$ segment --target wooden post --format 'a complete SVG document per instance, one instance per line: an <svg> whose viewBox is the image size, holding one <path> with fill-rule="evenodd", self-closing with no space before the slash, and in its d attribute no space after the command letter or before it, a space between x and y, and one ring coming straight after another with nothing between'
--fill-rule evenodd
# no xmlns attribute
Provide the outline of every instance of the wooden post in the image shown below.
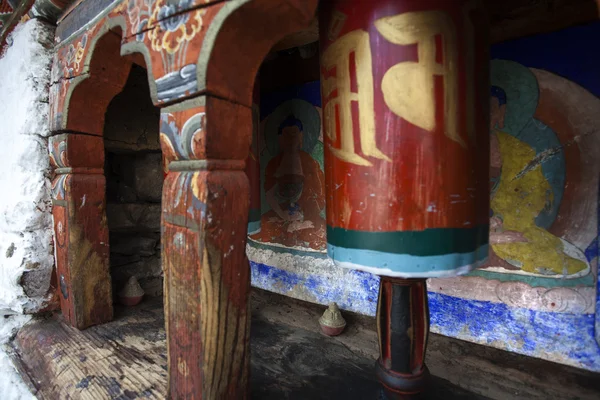
<svg viewBox="0 0 600 400"><path fill-rule="evenodd" d="M199 97L161 110L161 146L170 166L164 183L163 196L163 208L162 255L165 274L164 293L169 359L169 397L175 399L189 398L204 399L243 399L248 397L250 313L248 299L250 287L250 270L245 253L249 200L249 184L243 168L250 144L252 126L241 121L251 121L251 108L209 97Z"/></svg>
<svg viewBox="0 0 600 400"><path fill-rule="evenodd" d="M254 86L252 104L252 137L251 144L248 156L246 160L246 164L245 171L250 183L250 203L248 227L248 235L259 233L261 229L261 186L260 177L261 173L260 160L259 134L260 116L260 85L257 77Z"/></svg>
<svg viewBox="0 0 600 400"><path fill-rule="evenodd" d="M377 312L377 325L380 344L380 355L376 365L376 373L389 399L402 399L421 392L424 388L429 377L429 372L424 362L429 330L429 314L427 296L426 283L425 279L406 279L382 277L380 283L379 298Z"/></svg>
<svg viewBox="0 0 600 400"><path fill-rule="evenodd" d="M58 284L60 291L61 308L67 321L79 329L110 321L113 315L111 281L109 267L109 243L105 209L104 149L102 137L69 133L50 137L50 159L56 175L52 185L55 253Z"/></svg>
<svg viewBox="0 0 600 400"><path fill-rule="evenodd" d="M52 70L52 81L50 89L50 129L57 134L50 138L49 145L51 162L56 174L53 184L53 209L55 254L62 312L67 321L79 329L110 321L113 317L112 294L109 260L109 238L105 210L105 193L103 128L106 109L112 98L123 89L132 64L119 56L121 42L119 36L102 30L92 41L92 30L85 32L71 44L57 49Z"/></svg>

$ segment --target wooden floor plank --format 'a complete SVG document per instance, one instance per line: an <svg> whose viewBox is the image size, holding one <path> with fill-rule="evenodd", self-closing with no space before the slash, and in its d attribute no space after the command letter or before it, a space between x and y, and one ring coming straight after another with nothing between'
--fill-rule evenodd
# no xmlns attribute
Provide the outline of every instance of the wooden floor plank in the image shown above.
<svg viewBox="0 0 600 400"><path fill-rule="evenodd" d="M18 333L14 346L20 370L28 375L39 399L164 399L166 394L167 364L163 309L161 299L147 299L135 308L115 308L116 320L110 323L79 331L65 324L60 316L36 321L28 325ZM251 393L253 399L378 399L379 386L375 378L373 364L378 352L374 319L345 312L348 323L345 333L332 339L319 332L318 317L325 308L254 289L252 296L251 358L252 362ZM427 363L434 377L424 399L576 399L596 399L600 390L600 375L436 335L431 335Z"/></svg>

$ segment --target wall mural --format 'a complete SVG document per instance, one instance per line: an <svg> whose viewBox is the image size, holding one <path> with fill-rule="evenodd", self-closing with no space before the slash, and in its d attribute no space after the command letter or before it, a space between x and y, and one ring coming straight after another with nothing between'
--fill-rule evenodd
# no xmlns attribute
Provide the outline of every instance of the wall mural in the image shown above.
<svg viewBox="0 0 600 400"><path fill-rule="evenodd" d="M490 219L490 257L488 263L470 275L503 281L518 281L537 287L594 287L596 262L590 256L597 237L596 211L597 193L594 189L598 179L592 175L600 166L592 151L600 147L600 135L591 134L599 122L594 105L600 105L600 101L585 89L552 72L527 67L515 61L496 59L491 62L490 117L491 152L490 179L491 200ZM263 243L303 251L324 251L325 247L322 131L318 81L266 95L261 98L261 140L262 232L250 238ZM593 290L585 292L585 304L593 305ZM588 104L586 108L572 107L581 102Z"/></svg>
<svg viewBox="0 0 600 400"><path fill-rule="evenodd" d="M262 199L261 232L250 237L254 240L270 245L308 251L325 251L325 202L323 160L323 143L321 117L319 82L313 82L296 88L262 96L260 107L261 116L260 153Z"/></svg>
<svg viewBox="0 0 600 400"><path fill-rule="evenodd" d="M493 45L491 50L490 127L491 154L490 177L490 257L485 265L463 277L428 280L432 331L525 354L600 371L600 349L594 335L600 339L600 318L596 317L598 253L598 203L600 159L600 82L596 69L600 56L591 51L585 39L600 34L599 23ZM317 82L261 96L263 138L262 166L271 165L263 174L263 236L252 236L251 246L262 242L260 247L277 248L263 258L253 253L253 282L260 287L321 303L336 301L345 308L371 315L375 313L378 278L359 271L339 272L325 260L325 233L311 227L303 237L295 227L310 219L316 228L317 213L296 213L298 188L292 178L288 203L280 196L281 214L273 210L265 192L301 162L285 155L273 139L287 128L304 134L291 143L315 162L322 163L322 147L311 148L316 132L302 119L318 118L320 110L318 100L311 103L310 90ZM319 182L322 172L299 168L305 173L300 181ZM320 209L317 189L309 192L315 210Z"/></svg>
<svg viewBox="0 0 600 400"><path fill-rule="evenodd" d="M512 61L494 60L492 64L491 113L491 226L492 258L486 268L505 273L516 273L533 276L569 279L589 275L590 265L584 254L585 249L595 237L595 223L589 218L573 222L578 226L577 231L586 230L587 243L570 237L568 228L551 229L560 212L571 214L571 205L562 203L566 192L579 190L577 183L566 181L566 152L557 133L540 118L551 116L542 109L535 115L540 104L539 97L546 91L540 91L536 74L551 84L547 89L551 93L556 85L551 83L564 79L547 72L532 70ZM576 138L569 135L581 135L587 132L561 132L566 145ZM573 87L570 95L575 99L580 99L585 89ZM581 154L574 154L570 167L578 169L581 159ZM553 98L541 103L545 107L562 107L561 103L556 104ZM584 202L592 206L596 195L592 189ZM594 121L594 115L587 115L587 121Z"/></svg>
<svg viewBox="0 0 600 400"><path fill-rule="evenodd" d="M488 263L470 275L489 279L478 294L470 295L483 300L502 302L516 306L537 309L568 312L593 312L595 276L597 261L594 255L597 237L597 189L598 179L593 172L599 170L598 160L592 156L600 147L600 136L593 134L600 121L596 115L600 101L585 89L551 72L527 67L516 62L504 60L492 60L491 115L491 164L490 257ZM436 281L435 286L441 285L444 293L464 293L466 280ZM581 102L587 107L577 107Z"/></svg>
<svg viewBox="0 0 600 400"><path fill-rule="evenodd" d="M442 285L443 293L464 296L467 283L473 287L468 297L541 310L593 314L596 297L598 222L598 182L600 139L599 129L600 85L595 73L578 67L592 62L593 56L578 44L581 33L596 34L600 25L594 24L586 27L572 28L561 32L513 41L492 47L491 78L490 103L491 167L490 258L487 264L469 276L486 278L477 285L468 280L436 281L432 288ZM557 54L548 50L531 53L531 48L537 48L550 41L561 44L572 67L557 61Z"/></svg>

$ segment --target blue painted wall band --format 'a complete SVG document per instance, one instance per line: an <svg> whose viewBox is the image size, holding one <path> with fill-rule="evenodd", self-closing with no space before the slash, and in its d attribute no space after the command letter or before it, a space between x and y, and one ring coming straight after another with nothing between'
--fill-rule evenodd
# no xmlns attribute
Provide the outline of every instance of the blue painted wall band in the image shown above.
<svg viewBox="0 0 600 400"><path fill-rule="evenodd" d="M388 270L392 272L391 276L398 275L409 276L409 275L426 277L431 276L454 276L456 271L462 268L464 273L484 263L488 257L489 245L485 243L472 252L427 256L418 256L407 254L381 252L372 250L352 249L332 245L328 243L327 248L328 254L339 266L369 271L375 273L381 269L381 275L389 275ZM364 268L369 265L370 269Z"/></svg>
<svg viewBox="0 0 600 400"><path fill-rule="evenodd" d="M502 349L508 351L552 361L560 360L569 365L594 371L600 372L600 348L594 338L594 314L555 313L511 307L505 304L458 298L438 293L428 292L432 332ZM335 301L344 309L372 316L376 313L379 283L377 276L361 271L347 270L348 277L343 281L333 280L317 275L303 276L295 272L286 271L263 264L251 262L252 286L286 295L291 293L295 286L302 285L313 297L315 303L326 304ZM352 280L352 290L347 290L347 282Z"/></svg>

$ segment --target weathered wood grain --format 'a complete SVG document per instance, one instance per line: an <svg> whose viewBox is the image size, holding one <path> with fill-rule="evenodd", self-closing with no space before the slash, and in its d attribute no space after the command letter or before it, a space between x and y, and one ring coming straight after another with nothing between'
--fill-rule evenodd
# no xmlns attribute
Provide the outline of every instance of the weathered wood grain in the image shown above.
<svg viewBox="0 0 600 400"><path fill-rule="evenodd" d="M89 68L89 77L76 86L69 99L65 99L67 106L64 117L64 129L71 131L97 135L102 135L106 110L112 98L122 90L128 78L132 63L130 59L120 56L121 41L119 36L109 31L101 37L89 51L93 52ZM54 127L61 127L59 123L54 123ZM91 41L97 39L91 37L87 39Z"/></svg>
<svg viewBox="0 0 600 400"><path fill-rule="evenodd" d="M80 331L64 322L60 315L46 320L41 320L20 331L16 339L17 354L23 371L31 378L32 389L38 398L43 400L66 399L96 400L103 399L161 399L165 398L167 381L166 360L166 338L164 328L162 302L158 301L146 301L136 308L121 308L116 320L108 324L100 325L84 331Z"/></svg>
<svg viewBox="0 0 600 400"><path fill-rule="evenodd" d="M169 355L169 397L174 398L217 399L242 399L247 397L249 365L249 317L248 298L250 286L249 266L245 254L249 199L249 184L243 168L250 144L252 124L249 108L211 97L193 100L162 111L161 146L166 157L171 163L163 188L163 229L162 240L163 268L165 272L165 308ZM250 124L244 124L243 119L249 120Z"/></svg>
<svg viewBox="0 0 600 400"><path fill-rule="evenodd" d="M102 136L106 105L124 85L132 62L142 63L139 56L120 58L119 54L142 53L147 67L152 97L156 104L176 104L163 109L161 120L161 145L166 163L170 163L163 190L162 256L165 273L165 304L169 357L169 397L174 398L219 399L242 399L248 396L249 351L248 347L249 323L248 296L250 284L249 269L245 253L249 189L244 167L250 145L252 122L252 91L257 71L266 53L278 39L311 23L318 0L235 0L231 1L195 1L171 7L161 2L151 2L132 7L133 1L113 2L100 19L77 28L76 23L57 30L69 36L59 47L53 68L51 127L54 132L67 130ZM110 317L104 314L99 320L79 320L79 305L84 304L86 313L99 314L87 296L92 288L101 302L110 292L96 290L95 282L106 279L101 270L107 265L102 250L108 251L105 229L103 176L94 171L73 168L67 164L58 166L57 173L70 174L55 181L57 188L65 188L56 199L56 238L67 237L65 250L60 250L57 259L64 265L65 293L73 293L74 302L64 304L64 315L79 328ZM82 211L75 208L87 198L95 208L95 215L81 204ZM95 10L107 3L81 4L81 10ZM62 22L76 19L85 22L74 8ZM141 12L150 19L142 25ZM83 273L83 265L89 267L87 275Z"/></svg>
<svg viewBox="0 0 600 400"><path fill-rule="evenodd" d="M143 300L139 306L125 309L117 307L114 321L82 331L66 326L60 318L34 321L19 332L14 345L16 349L13 359L39 400L72 399L165 399L167 391L167 363L163 311L161 299ZM252 312L251 346L252 350L251 398L263 400L298 399L375 399L378 386L371 368L378 354L374 318L344 312L348 325L342 335L332 338L321 335L318 320L325 307L254 289L251 296ZM431 333L426 360L433 376L424 399L466 400L471 399L582 399L596 400L600 385L598 374Z"/></svg>
<svg viewBox="0 0 600 400"><path fill-rule="evenodd" d="M57 282L62 311L68 321L74 326L80 329L112 320L112 294L109 264L108 230L105 212L105 178L103 174L104 153L102 138L94 136L68 133L50 137L50 159L56 173L52 189L53 202L54 236Z"/></svg>
<svg viewBox="0 0 600 400"><path fill-rule="evenodd" d="M309 22L317 2L255 0L251 2L218 3L204 12L212 26L191 43L187 56L197 54L198 91L206 91L209 95L185 101L161 110L161 145L166 162L170 162L163 189L163 267L165 271L165 306L169 361L169 397L197 399L243 399L249 396L249 335L250 323L248 299L250 284L250 273L245 251L249 201L249 183L243 171L251 141L252 127L252 95L256 73L264 56L277 39Z"/></svg>
<svg viewBox="0 0 600 400"><path fill-rule="evenodd" d="M255 0L244 3L238 2L234 9L234 2L230 3L231 11L219 26L213 22L218 30L214 36L206 36L210 42L203 43L203 50L199 55L198 63L199 75L199 89L205 88L207 93L233 101L250 107L252 103L252 92L254 81L261 63L274 44L288 34L294 33L308 26L314 18L317 4L317 0L288 0L284 1L262 0Z"/></svg>

